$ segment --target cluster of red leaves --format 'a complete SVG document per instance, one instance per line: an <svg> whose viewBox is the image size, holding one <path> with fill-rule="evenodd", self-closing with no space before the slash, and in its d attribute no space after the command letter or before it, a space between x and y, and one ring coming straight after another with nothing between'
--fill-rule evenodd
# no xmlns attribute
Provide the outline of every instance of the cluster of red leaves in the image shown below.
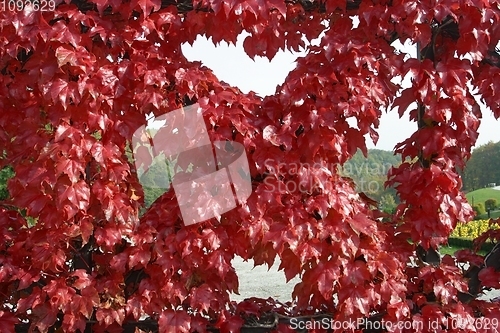
<svg viewBox="0 0 500 333"><path fill-rule="evenodd" d="M14 325L23 321L42 332L57 326L65 332L83 331L89 321L95 332L120 331L124 323L148 317L158 321L160 332L204 332L208 324L225 332L237 332L243 323L244 313L259 314L258 303L231 304L229 293L238 291L238 279L230 261L237 255L270 266L278 257L287 280L297 276L302 280L295 287L292 315L324 312L345 321L378 314L386 320L441 321L451 318L500 318L499 304L482 301L460 302L456 295L467 292L467 282L454 259L446 257L438 267L413 265L416 243L428 248L444 243L458 221L470 220L471 210L462 193L457 167L462 167L476 140L481 115L474 92L500 117L500 64L493 54L500 37L500 3L496 1L347 1L218 0L170 1L148 0L79 2L60 2L52 13L32 10L0 12L0 166L12 165L16 176L8 183L11 198L0 207L0 332L14 332ZM159 115L182 106L187 101L200 103L212 140L235 140L246 146L254 189L246 204L223 215L221 219L184 227L173 191L164 194L140 217L144 194L128 154L133 131L145 124L148 113ZM273 96L262 99L219 82L210 70L184 58L180 45L193 42L199 34L211 37L213 42L234 42L243 31L250 33L243 44L248 55L272 57L281 49L295 50L317 37L320 44L311 47ZM394 106L419 124L419 128L395 149L407 161L390 172L389 184L395 186L402 202L395 214L382 223L370 200L331 167L345 163L359 148L366 154L366 135L376 142L381 111ZM394 50L393 40L419 42L425 60L408 59ZM499 272L487 266L479 276L485 287L498 287ZM412 86L402 90L392 79L411 75ZM468 331L493 332L493 327L470 327ZM477 263L483 258L471 255L461 257ZM412 102L418 102L417 110L406 111ZM287 184L306 184L291 190Z"/></svg>

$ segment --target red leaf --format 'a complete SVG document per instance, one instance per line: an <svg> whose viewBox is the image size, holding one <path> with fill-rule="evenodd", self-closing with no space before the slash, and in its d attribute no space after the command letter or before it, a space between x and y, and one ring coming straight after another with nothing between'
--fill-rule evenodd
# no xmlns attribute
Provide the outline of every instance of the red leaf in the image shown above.
<svg viewBox="0 0 500 333"><path fill-rule="evenodd" d="M71 97L74 96L74 86L70 87L68 81L58 78L48 83L43 87L43 91L46 99L51 99L55 103L60 102L63 107L66 108Z"/></svg>
<svg viewBox="0 0 500 333"><path fill-rule="evenodd" d="M358 233L363 233L369 236L372 236L377 230L376 222L370 219L364 215L359 213L349 220L349 223L354 231Z"/></svg>
<svg viewBox="0 0 500 333"><path fill-rule="evenodd" d="M301 263L298 257L289 249L285 249L281 255L281 260L279 270L283 269L285 274L286 280L288 282L293 278L297 276L301 271Z"/></svg>
<svg viewBox="0 0 500 333"><path fill-rule="evenodd" d="M65 184L61 181L59 186L57 190L58 198L56 202L58 206L63 208L66 212L68 216L68 219L73 217L78 210L86 210L89 204L90 196L90 190L86 182L81 180L74 184ZM71 205L67 205L69 201Z"/></svg>
<svg viewBox="0 0 500 333"><path fill-rule="evenodd" d="M480 271L478 276L483 285L487 287L499 289L500 287L500 272L495 271L494 267L487 267L485 268L484 268Z"/></svg>
<svg viewBox="0 0 500 333"><path fill-rule="evenodd" d="M234 270L230 264L231 260L230 255L224 251L218 250L208 255L207 259L209 268L214 268L220 278L224 278L229 271Z"/></svg>
<svg viewBox="0 0 500 333"><path fill-rule="evenodd" d="M339 279L340 275L340 271L338 266L333 261L329 261L325 264L320 262L314 270L318 273L314 275L315 280L317 281L318 289L322 296L327 300L331 299L333 294L334 284Z"/></svg>
<svg viewBox="0 0 500 333"><path fill-rule="evenodd" d="M92 281L91 283L90 277L86 272L86 271L82 269L78 269L73 272L71 276L76 278L75 282L72 284L76 289L81 290L91 285Z"/></svg>
<svg viewBox="0 0 500 333"><path fill-rule="evenodd" d="M214 294L210 287L205 284L203 286L197 287L191 289L191 295L192 293L190 304L192 308L203 311L206 313L208 313L211 307L211 302L214 298Z"/></svg>
<svg viewBox="0 0 500 333"><path fill-rule="evenodd" d="M120 228L114 224L109 223L102 227L95 228L94 235L97 243L101 246L105 246L108 248L113 248L114 245L120 243L122 239L122 234Z"/></svg>
<svg viewBox="0 0 500 333"><path fill-rule="evenodd" d="M60 68L68 63L73 66L77 64L78 61L76 56L75 51L63 46L57 48L55 52L56 53L57 61Z"/></svg>
<svg viewBox="0 0 500 333"><path fill-rule="evenodd" d="M393 107L397 107L398 109L399 117L401 118L406 110L408 109L409 105L416 102L416 97L414 92L414 88L407 88L402 91L401 96L397 97L394 101L393 103Z"/></svg>
<svg viewBox="0 0 500 333"><path fill-rule="evenodd" d="M113 257L109 263L109 266L113 269L118 272L123 273L126 271L126 267L128 260L128 254L127 252L123 252L113 256Z"/></svg>
<svg viewBox="0 0 500 333"><path fill-rule="evenodd" d="M63 320L63 324L62 326L64 330L76 332L81 331L79 332L84 332L86 327L87 321L85 317L84 318L81 314L75 315L70 313L66 313L68 314L65 314Z"/></svg>
<svg viewBox="0 0 500 333"><path fill-rule="evenodd" d="M37 328L42 332L46 332L48 328L52 326L55 322L57 318L58 309L53 308L46 304L40 304L33 308L33 315L35 319L34 323Z"/></svg>
<svg viewBox="0 0 500 333"><path fill-rule="evenodd" d="M15 330L15 325L19 323L18 319L16 318L14 314L10 312L0 311L0 332L14 332Z"/></svg>
<svg viewBox="0 0 500 333"><path fill-rule="evenodd" d="M24 188L23 190L21 186L21 190L19 193L13 191L12 196L15 203L20 207L24 207L28 208L28 213L32 216L39 216L43 211L46 206L50 203L50 199L47 195L43 195L40 190L35 189L31 187Z"/></svg>
<svg viewBox="0 0 500 333"><path fill-rule="evenodd" d="M253 315L258 316L261 312L261 306L255 302L252 301L252 300L246 299L243 301L239 302L236 309L236 313L240 313L242 312L248 315Z"/></svg>
<svg viewBox="0 0 500 333"><path fill-rule="evenodd" d="M244 323L244 321L241 317L237 316L230 316L228 319L225 315L224 320L224 322L219 326L220 328L220 332L223 333L237 333L241 331L241 328Z"/></svg>
<svg viewBox="0 0 500 333"><path fill-rule="evenodd" d="M78 181L84 173L84 167L81 163L81 162L70 159L61 158L57 163L56 165L56 169L58 174L63 174L61 173L67 174L72 182L74 183L78 182Z"/></svg>
<svg viewBox="0 0 500 333"><path fill-rule="evenodd" d="M183 311L179 311L165 310L160 314L158 323L159 325L159 331L163 333L189 333L191 325L190 326L191 318L187 313Z"/></svg>
<svg viewBox="0 0 500 333"><path fill-rule="evenodd" d="M87 244L93 232L94 228L94 226L91 221L87 216L86 218L82 218L80 221L80 229L82 237L83 243L83 245Z"/></svg>
<svg viewBox="0 0 500 333"><path fill-rule="evenodd" d="M158 11L161 7L161 0L133 0L131 3L132 8L133 8L138 5L141 9L145 16L149 16L152 12L153 11Z"/></svg>
<svg viewBox="0 0 500 333"><path fill-rule="evenodd" d="M130 269L141 267L145 267L149 261L151 257L151 253L149 249L148 248L144 249L139 248L135 247L135 249L134 247L129 255L129 262L128 264Z"/></svg>
<svg viewBox="0 0 500 333"><path fill-rule="evenodd" d="M118 308L119 309L107 308L101 308L96 311L96 318L98 322L102 325L103 324L107 326L110 326L116 323L120 326L122 325L125 318L125 313L124 309Z"/></svg>
<svg viewBox="0 0 500 333"><path fill-rule="evenodd" d="M339 298L339 301L346 316L350 316L354 314L361 314L366 316L369 312L370 304L369 300L367 296L367 291L363 287L355 286L349 287L351 288L344 287L340 289L338 294Z"/></svg>
<svg viewBox="0 0 500 333"><path fill-rule="evenodd" d="M468 249L463 249L458 251L454 254L456 258L459 262L468 262L473 265L480 267L482 266L484 262L484 258L482 256L475 254L472 250Z"/></svg>

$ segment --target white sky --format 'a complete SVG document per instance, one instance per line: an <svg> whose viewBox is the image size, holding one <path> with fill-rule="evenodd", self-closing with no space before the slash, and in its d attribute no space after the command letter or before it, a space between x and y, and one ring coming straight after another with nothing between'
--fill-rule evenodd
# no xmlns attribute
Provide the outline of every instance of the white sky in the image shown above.
<svg viewBox="0 0 500 333"><path fill-rule="evenodd" d="M200 61L214 72L219 79L233 86L237 86L241 90L246 93L251 90L262 96L271 95L275 93L277 85L282 83L287 75L295 66L294 61L299 54L293 54L289 52L279 52L270 63L267 58L256 57L254 61L245 54L242 45L245 36L240 36L237 45L228 45L224 42L215 47L212 42L203 37L198 37L192 48L189 44L183 46L183 51L187 59ZM376 147L369 138L367 142L368 148L374 148L388 150L392 150L397 143L402 141L411 135L416 129L416 123L408 121L408 113L400 120L396 110L383 114L378 131L380 137ZM482 108L483 117L476 146L484 144L490 141L500 141L500 133L497 122L488 108Z"/></svg>

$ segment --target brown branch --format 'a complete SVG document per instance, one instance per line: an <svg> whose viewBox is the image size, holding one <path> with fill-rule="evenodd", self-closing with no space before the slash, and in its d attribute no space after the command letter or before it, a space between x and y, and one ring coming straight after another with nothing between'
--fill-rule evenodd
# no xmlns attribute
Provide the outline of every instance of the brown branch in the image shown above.
<svg viewBox="0 0 500 333"><path fill-rule="evenodd" d="M500 68L500 49L494 48L496 49L488 51L488 56L483 59L482 62L483 63L492 66Z"/></svg>

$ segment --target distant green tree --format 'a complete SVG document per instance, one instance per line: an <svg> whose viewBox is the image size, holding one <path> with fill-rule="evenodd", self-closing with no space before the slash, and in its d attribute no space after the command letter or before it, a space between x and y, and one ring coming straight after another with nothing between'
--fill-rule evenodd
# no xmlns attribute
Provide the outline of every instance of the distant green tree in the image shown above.
<svg viewBox="0 0 500 333"><path fill-rule="evenodd" d="M383 195L380 201L380 208L383 212L391 214L394 213L395 210L397 206L397 204L395 200L393 195L392 195L388 193Z"/></svg>
<svg viewBox="0 0 500 333"><path fill-rule="evenodd" d="M485 214L486 212L484 207L482 203L478 203L472 207L474 211L476 214L476 216Z"/></svg>
<svg viewBox="0 0 500 333"><path fill-rule="evenodd" d="M498 204L496 199L492 198L491 198L485 201L485 209L488 210L492 210L496 208Z"/></svg>
<svg viewBox="0 0 500 333"><path fill-rule="evenodd" d="M496 168L500 163L500 142L496 143L492 142L487 143L487 144L477 147L473 152L462 174L464 189L468 191L472 191L477 189L486 187L489 183L496 183L500 185L500 168Z"/></svg>
<svg viewBox="0 0 500 333"><path fill-rule="evenodd" d="M397 198L395 189L390 187L386 188L385 183L387 179L387 174L391 167L396 167L401 163L401 159L392 152L378 149L371 149L367 151L369 155L365 158L361 152L356 153L351 160L344 164L342 170L342 174L353 179L357 186L357 190L366 194L366 195L380 203L384 195L388 194L395 198Z"/></svg>
<svg viewBox="0 0 500 333"><path fill-rule="evenodd" d="M164 163L157 162L152 164L150 168L145 174L140 177L143 187L145 198L144 199L145 208L149 208L155 200L165 193L170 187L170 180L172 172L168 165Z"/></svg>

